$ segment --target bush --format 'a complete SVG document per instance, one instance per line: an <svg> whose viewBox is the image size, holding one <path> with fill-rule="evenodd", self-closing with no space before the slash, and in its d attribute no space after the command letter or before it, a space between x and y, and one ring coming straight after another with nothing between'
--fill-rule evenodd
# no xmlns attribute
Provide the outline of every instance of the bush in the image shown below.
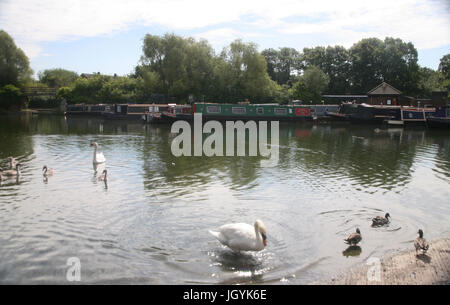
<svg viewBox="0 0 450 305"><path fill-rule="evenodd" d="M8 110L12 107L17 107L17 109L20 109L21 103L22 94L19 88L18 88L13 85L9 84L2 87L0 87L0 108Z"/></svg>

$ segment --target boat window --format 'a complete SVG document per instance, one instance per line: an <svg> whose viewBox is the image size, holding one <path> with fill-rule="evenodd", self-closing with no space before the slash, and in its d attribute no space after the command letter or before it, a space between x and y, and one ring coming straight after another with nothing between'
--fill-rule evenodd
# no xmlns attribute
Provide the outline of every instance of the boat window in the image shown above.
<svg viewBox="0 0 450 305"><path fill-rule="evenodd" d="M259 107L257 108L256 109L256 113L259 114L264 114L264 108L260 107Z"/></svg>
<svg viewBox="0 0 450 305"><path fill-rule="evenodd" d="M245 114L246 112L246 108L244 107L232 107L232 113L235 114Z"/></svg>
<svg viewBox="0 0 450 305"><path fill-rule="evenodd" d="M279 115L284 115L288 112L287 111L285 108L275 108L274 110L274 114Z"/></svg>
<svg viewBox="0 0 450 305"><path fill-rule="evenodd" d="M207 109L207 113L220 113L221 111L221 107L219 106L207 106L206 109L207 107L206 111Z"/></svg>

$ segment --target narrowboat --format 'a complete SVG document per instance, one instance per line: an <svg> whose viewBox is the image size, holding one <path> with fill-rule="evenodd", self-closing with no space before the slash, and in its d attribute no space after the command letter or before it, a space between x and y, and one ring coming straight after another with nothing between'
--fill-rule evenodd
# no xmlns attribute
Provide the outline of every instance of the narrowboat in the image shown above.
<svg viewBox="0 0 450 305"><path fill-rule="evenodd" d="M193 108L193 113L201 113L204 120L216 120L220 121L235 120L241 120L245 121L252 120L258 121L262 120L267 121L303 121L308 119L312 120L312 114L311 109L307 106L286 105L272 104L225 104L203 103L194 103Z"/></svg>
<svg viewBox="0 0 450 305"><path fill-rule="evenodd" d="M111 108L111 106L106 104L92 104L94 105L86 104L73 104L71 105L67 105L66 108L65 115L81 115L98 116L102 115L105 112L109 112Z"/></svg>
<svg viewBox="0 0 450 305"><path fill-rule="evenodd" d="M363 124L382 124L386 121L391 120L400 120L400 112L401 106L377 106L365 104L357 104L356 111L352 114L348 115L350 122L354 123Z"/></svg>
<svg viewBox="0 0 450 305"><path fill-rule="evenodd" d="M109 119L132 120L141 120L145 119L146 114L150 113L154 114L162 112L167 110L168 105L162 104L115 104L110 112L103 113L104 117Z"/></svg>
<svg viewBox="0 0 450 305"><path fill-rule="evenodd" d="M193 113L192 109L193 109L191 105L183 105L169 104L169 105L166 111L161 112L161 122L165 123L169 123L173 122L177 120L182 120L191 121L193 118Z"/></svg>
<svg viewBox="0 0 450 305"><path fill-rule="evenodd" d="M349 117L357 112L358 104L352 103L343 103L338 107L338 111L328 111L327 115L332 117L337 121L349 121Z"/></svg>
<svg viewBox="0 0 450 305"><path fill-rule="evenodd" d="M450 129L450 106L444 106L446 107L441 107L437 108L434 114L434 115L427 117L426 124L427 122L427 127L435 129Z"/></svg>

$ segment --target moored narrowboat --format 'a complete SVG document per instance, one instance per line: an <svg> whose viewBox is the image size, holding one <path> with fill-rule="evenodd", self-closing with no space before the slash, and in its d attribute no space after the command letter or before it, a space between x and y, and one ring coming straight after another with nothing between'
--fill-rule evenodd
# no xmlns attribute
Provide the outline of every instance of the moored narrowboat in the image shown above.
<svg viewBox="0 0 450 305"><path fill-rule="evenodd" d="M217 120L221 121L234 120L241 120L245 121L252 120L258 121L262 120L267 121L301 121L309 119L312 119L311 113L311 109L307 106L284 105L274 104L224 104L202 103L195 103L193 106L193 113L201 113L204 120Z"/></svg>
<svg viewBox="0 0 450 305"><path fill-rule="evenodd" d="M105 112L109 112L111 108L111 106L106 104L74 104L70 105L67 105L66 110L64 114L67 115L82 115L95 116L99 116L103 114Z"/></svg>
<svg viewBox="0 0 450 305"><path fill-rule="evenodd" d="M434 115L427 117L427 127L435 129L450 129L450 106L443 106L445 107L440 107L436 109Z"/></svg>
<svg viewBox="0 0 450 305"><path fill-rule="evenodd" d="M113 107L111 112L106 112L102 114L109 119L132 120L141 120L145 119L146 114L151 113L153 114L160 113L167 110L168 105L164 104L115 104Z"/></svg>
<svg viewBox="0 0 450 305"><path fill-rule="evenodd" d="M189 121L193 119L193 109L191 105L181 105L169 104L169 106L166 111L161 112L161 122L165 123L169 123L178 120L184 120Z"/></svg>
<svg viewBox="0 0 450 305"><path fill-rule="evenodd" d="M352 123L365 124L381 124L387 120L396 120L400 119L400 106L376 106L365 104L358 104L355 113L349 115L349 118Z"/></svg>

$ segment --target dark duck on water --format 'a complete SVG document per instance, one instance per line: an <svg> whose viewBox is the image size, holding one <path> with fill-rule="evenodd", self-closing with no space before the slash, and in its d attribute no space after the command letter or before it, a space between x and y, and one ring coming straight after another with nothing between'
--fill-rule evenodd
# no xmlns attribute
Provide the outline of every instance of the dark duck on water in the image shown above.
<svg viewBox="0 0 450 305"><path fill-rule="evenodd" d="M389 223L390 214L388 213L386 213L385 216L386 217L378 216L372 219L372 226L380 226L385 225Z"/></svg>
<svg viewBox="0 0 450 305"><path fill-rule="evenodd" d="M352 233L345 239L343 240L347 243L351 245L355 245L361 241L362 240L362 236L360 231L358 227L356 230L356 233Z"/></svg>

